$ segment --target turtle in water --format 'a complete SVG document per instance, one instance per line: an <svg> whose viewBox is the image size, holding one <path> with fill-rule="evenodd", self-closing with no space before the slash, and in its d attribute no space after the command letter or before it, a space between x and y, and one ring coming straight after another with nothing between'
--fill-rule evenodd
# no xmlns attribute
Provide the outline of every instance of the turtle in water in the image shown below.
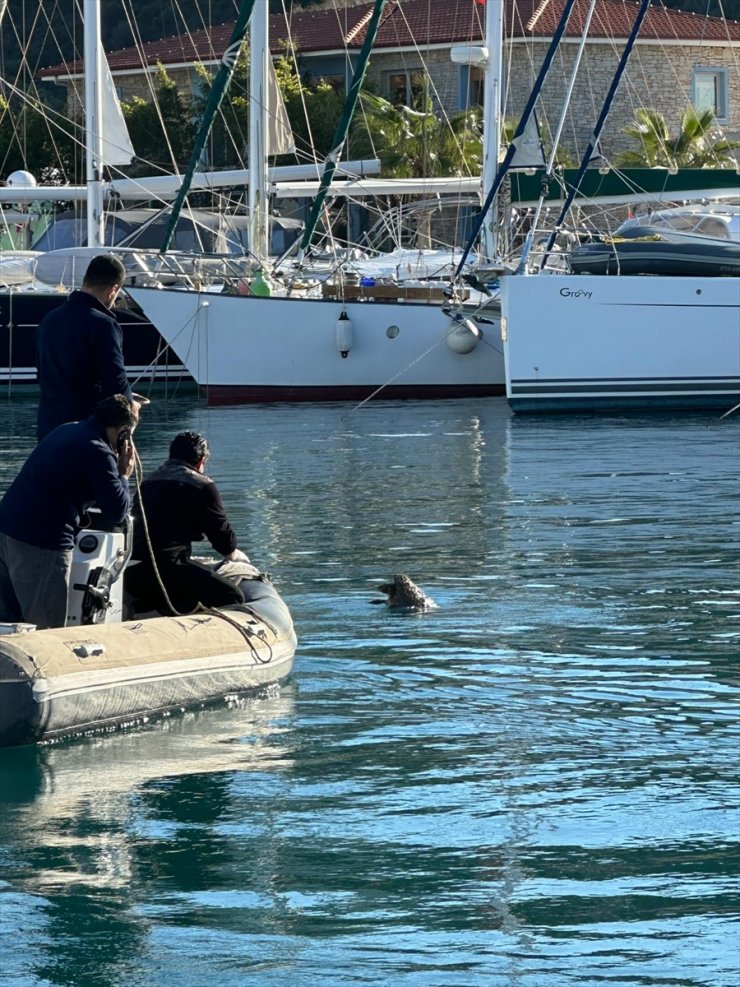
<svg viewBox="0 0 740 987"><path fill-rule="evenodd" d="M429 597L405 574L395 574L391 582L380 584L377 589L386 594L386 600L371 601L375 603L386 603L388 607L424 610L435 608L437 604Z"/></svg>

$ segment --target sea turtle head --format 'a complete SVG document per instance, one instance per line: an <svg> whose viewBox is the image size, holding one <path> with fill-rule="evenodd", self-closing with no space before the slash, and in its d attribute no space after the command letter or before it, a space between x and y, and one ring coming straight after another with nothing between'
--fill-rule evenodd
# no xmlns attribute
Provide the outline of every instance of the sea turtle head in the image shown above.
<svg viewBox="0 0 740 987"><path fill-rule="evenodd" d="M378 586L379 591L387 594L387 603L389 607L425 608L429 606L431 602L421 589L405 574L394 574L392 582L384 583Z"/></svg>

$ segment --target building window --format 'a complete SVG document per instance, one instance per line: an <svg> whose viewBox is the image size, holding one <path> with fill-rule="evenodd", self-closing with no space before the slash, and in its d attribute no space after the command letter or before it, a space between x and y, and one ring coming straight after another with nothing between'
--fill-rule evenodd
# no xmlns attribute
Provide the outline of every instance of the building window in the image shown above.
<svg viewBox="0 0 740 987"><path fill-rule="evenodd" d="M481 68L476 66L460 65L458 97L458 109L462 110L484 106L485 78L485 71Z"/></svg>
<svg viewBox="0 0 740 987"><path fill-rule="evenodd" d="M403 105L411 107L418 106L425 89L425 79L423 70L400 70L388 74L388 83L387 88L389 101L395 105Z"/></svg>
<svg viewBox="0 0 740 987"><path fill-rule="evenodd" d="M484 93L485 73L483 69L473 66L469 67L468 90L468 100L467 105L470 107L482 107L484 104Z"/></svg>
<svg viewBox="0 0 740 987"><path fill-rule="evenodd" d="M717 120L721 122L728 122L728 74L726 69L698 68L694 70L692 85L692 103L697 110L712 109Z"/></svg>

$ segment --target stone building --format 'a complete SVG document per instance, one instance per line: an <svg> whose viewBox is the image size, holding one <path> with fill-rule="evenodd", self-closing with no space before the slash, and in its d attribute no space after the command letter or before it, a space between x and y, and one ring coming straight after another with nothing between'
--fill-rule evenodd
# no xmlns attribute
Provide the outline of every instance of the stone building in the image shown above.
<svg viewBox="0 0 740 987"><path fill-rule="evenodd" d="M653 3L647 15L601 139L601 150L607 158L631 146L623 131L641 106L661 111L671 129L675 129L686 106L711 107L726 136L740 138L740 75L737 71L740 23L673 11ZM390 0L381 24L366 79L381 94L395 102L411 104L426 82L438 112L448 114L484 100L483 69L453 63L449 54L454 46L483 44L485 10L482 0ZM284 51L286 41L296 45L300 71L309 79L325 78L338 87L346 87L365 35L372 7L368 2L293 11L288 22L283 14L270 16L270 44L274 57ZM588 141L638 9L637 0L598 0L563 134L563 144L576 159ZM233 24L223 25L107 54L120 98L151 97L152 79L160 63L181 89L191 92L198 84L195 64L215 69L229 39ZM566 0L488 0L505 3L504 78L506 118L518 119L563 9ZM537 109L553 130L557 122L588 9L588 0L577 0ZM83 69L79 63L41 70L40 77L80 89Z"/></svg>

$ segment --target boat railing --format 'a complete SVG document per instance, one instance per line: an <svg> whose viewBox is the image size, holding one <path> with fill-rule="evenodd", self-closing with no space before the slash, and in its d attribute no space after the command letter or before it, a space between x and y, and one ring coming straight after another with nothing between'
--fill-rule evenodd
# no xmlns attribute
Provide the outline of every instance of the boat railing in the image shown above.
<svg viewBox="0 0 740 987"><path fill-rule="evenodd" d="M223 254L198 254L186 252L170 251L163 253L132 248L119 248L114 251L120 258L127 270L127 284L132 285L179 285L193 290L243 278L246 270L252 266L249 258L243 255Z"/></svg>
<svg viewBox="0 0 740 987"><path fill-rule="evenodd" d="M470 291L461 285L451 290L449 272L453 266L449 257L431 265L433 275L417 272L407 263L405 271L399 275L394 264L370 267L363 273L362 260L356 259L351 266L328 263L284 265L279 269L267 271L248 256L220 255L202 255L172 251L162 253L131 248L115 250L127 270L127 285L133 287L165 287L239 295L270 295L333 300L400 301L436 304L443 304L451 300L464 301L470 297ZM255 282L260 279L269 281L269 291L261 291Z"/></svg>

